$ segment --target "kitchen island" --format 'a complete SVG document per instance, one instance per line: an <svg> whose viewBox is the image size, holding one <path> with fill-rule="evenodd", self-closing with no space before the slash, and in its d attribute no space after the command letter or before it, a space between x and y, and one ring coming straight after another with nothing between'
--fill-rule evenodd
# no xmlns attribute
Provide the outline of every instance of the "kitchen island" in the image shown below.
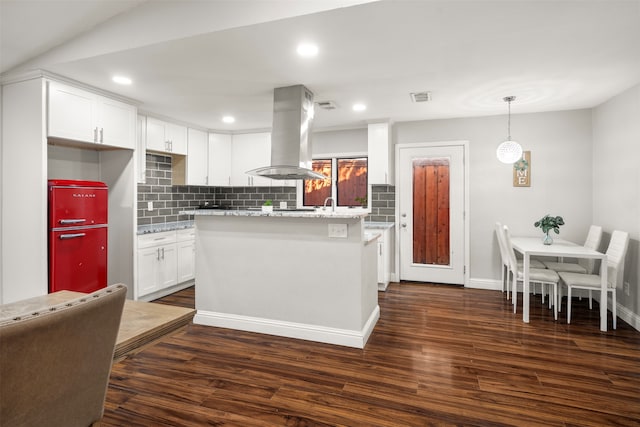
<svg viewBox="0 0 640 427"><path fill-rule="evenodd" d="M196 313L193 323L296 338L360 348L363 348L378 319L376 234L364 233L363 220L367 213L341 213L306 211L276 211L272 213L252 211L197 210L184 212L195 216L196 238L196 288L195 293Z"/></svg>

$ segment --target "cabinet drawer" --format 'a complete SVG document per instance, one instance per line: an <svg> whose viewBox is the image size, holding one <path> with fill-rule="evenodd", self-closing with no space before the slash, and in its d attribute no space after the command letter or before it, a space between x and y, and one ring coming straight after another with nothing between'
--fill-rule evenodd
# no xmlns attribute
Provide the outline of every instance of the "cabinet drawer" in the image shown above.
<svg viewBox="0 0 640 427"><path fill-rule="evenodd" d="M167 244L176 243L176 231L168 231L164 232L154 233L143 235L138 236L138 248L141 249Z"/></svg>

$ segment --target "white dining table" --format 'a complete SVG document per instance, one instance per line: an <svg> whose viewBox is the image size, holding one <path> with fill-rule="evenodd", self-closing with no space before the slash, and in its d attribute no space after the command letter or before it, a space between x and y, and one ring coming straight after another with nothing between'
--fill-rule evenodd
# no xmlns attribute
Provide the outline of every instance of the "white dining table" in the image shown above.
<svg viewBox="0 0 640 427"><path fill-rule="evenodd" d="M528 323L529 319L530 290L529 273L530 260L531 256L561 257L574 258L589 258L601 260L600 270L601 284L600 307L600 331L607 331L607 269L606 254L566 240L554 238L553 244L549 245L543 245L541 237L512 237L512 247L523 255L523 322Z"/></svg>

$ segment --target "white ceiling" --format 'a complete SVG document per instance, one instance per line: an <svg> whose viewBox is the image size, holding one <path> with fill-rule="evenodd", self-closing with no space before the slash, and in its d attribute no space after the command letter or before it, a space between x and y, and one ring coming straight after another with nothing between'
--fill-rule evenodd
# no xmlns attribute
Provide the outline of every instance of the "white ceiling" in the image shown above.
<svg viewBox="0 0 640 427"><path fill-rule="evenodd" d="M506 114L505 96L516 95L512 114L593 107L640 82L640 0L479 1L311 1L275 0L145 1L19 1L47 5L46 9L10 6L15 1L1 0L3 72L26 60L18 69L41 68L140 101L139 109L210 129L236 131L271 127L273 88L302 83L315 93L316 101L334 101L340 108L330 111L318 110L315 119L316 129L364 126L369 121L386 120L401 121ZM317 58L304 60L294 54L297 42L312 39L321 49ZM129 75L135 83L128 87L117 86L109 80L115 72ZM412 104L409 92L432 91L432 102ZM85 20L69 12L69 3L84 5ZM350 109L355 101L367 103L367 110L358 114ZM234 115L238 121L231 125L220 122L224 114ZM5 22L22 23L6 29ZM58 48L37 56L59 44Z"/></svg>

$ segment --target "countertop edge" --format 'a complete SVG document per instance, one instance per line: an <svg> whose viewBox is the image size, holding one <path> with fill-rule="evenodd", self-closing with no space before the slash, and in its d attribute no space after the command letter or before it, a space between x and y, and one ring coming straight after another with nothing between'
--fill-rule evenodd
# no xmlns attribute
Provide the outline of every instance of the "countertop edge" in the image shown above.
<svg viewBox="0 0 640 427"><path fill-rule="evenodd" d="M368 214L367 212L355 213L335 213L300 211L283 211L265 212L257 210L253 211L241 210L188 210L186 211L180 211L179 214L182 214L198 216L224 216L247 217L277 217L300 218L319 218L323 219L327 218L346 219L357 219L366 217Z"/></svg>

